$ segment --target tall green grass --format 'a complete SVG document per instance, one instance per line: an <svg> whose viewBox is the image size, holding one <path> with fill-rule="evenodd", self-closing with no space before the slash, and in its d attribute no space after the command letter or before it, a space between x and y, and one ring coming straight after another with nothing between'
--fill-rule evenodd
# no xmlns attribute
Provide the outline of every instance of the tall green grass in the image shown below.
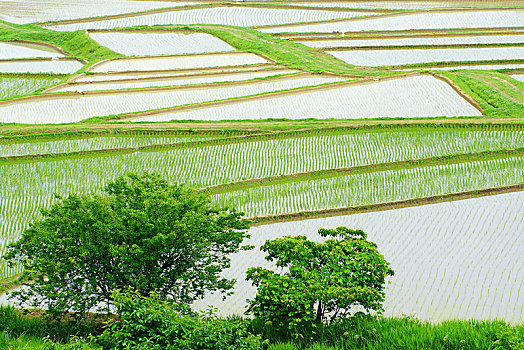
<svg viewBox="0 0 524 350"><path fill-rule="evenodd" d="M518 343L517 337L524 334L524 325L511 326L501 321L462 321L456 320L444 322L438 324L426 323L411 317L397 318L371 318L357 317L334 324L321 327L313 337L300 337L291 340L289 334L279 333L256 321L253 324L253 330L264 335L270 339L272 344L268 349L273 350L341 350L356 349L390 350L394 349L413 350L429 349L433 350L456 349L496 349L496 344L503 344L499 349L523 349L524 343L524 338ZM505 333L511 333L512 341Z"/></svg>

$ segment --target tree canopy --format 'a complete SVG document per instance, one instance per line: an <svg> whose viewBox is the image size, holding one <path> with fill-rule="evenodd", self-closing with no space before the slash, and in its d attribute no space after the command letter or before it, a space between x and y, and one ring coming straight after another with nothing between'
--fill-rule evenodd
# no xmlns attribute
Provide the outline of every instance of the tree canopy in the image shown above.
<svg viewBox="0 0 524 350"><path fill-rule="evenodd" d="M43 219L34 223L24 231L20 240L9 245L5 258L11 266L20 263L25 271L19 280L35 279L26 289L13 293L20 301L35 307L47 307L51 311L67 311L84 312L94 309L102 310L108 308L112 303L111 291L132 286L137 293L146 296L155 290L161 297L187 304L204 296L207 291L229 292L235 281L220 277L221 271L230 266L229 254L240 251L248 226L239 213L234 210L216 208L211 204L209 196L199 191L183 186L173 185L153 174L131 174L118 178L106 186L103 195L80 196L72 195L60 200L48 210L42 210Z"/></svg>
<svg viewBox="0 0 524 350"><path fill-rule="evenodd" d="M283 268L281 273L258 267L248 269L247 276L258 289L255 299L249 301L248 312L276 327L283 327L292 332L296 332L315 323L344 317L356 312L381 312L385 294L385 285L387 276L392 276L393 272L388 263L378 251L376 243L366 240L367 236L362 230L352 230L345 227L334 229L320 229L319 234L324 237L331 237L324 242L319 243L308 240L305 236L289 236L265 242L261 249L267 253L266 259Z"/></svg>

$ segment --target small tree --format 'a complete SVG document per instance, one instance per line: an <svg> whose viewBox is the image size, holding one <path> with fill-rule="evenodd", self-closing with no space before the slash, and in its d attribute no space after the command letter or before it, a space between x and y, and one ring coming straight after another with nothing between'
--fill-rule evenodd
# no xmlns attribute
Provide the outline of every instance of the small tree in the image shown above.
<svg viewBox="0 0 524 350"><path fill-rule="evenodd" d="M324 237L334 237L322 243L315 243L302 236L289 236L266 242L260 249L268 253L266 259L274 262L285 271L279 274L259 267L247 269L247 277L258 289L255 299L249 301L248 312L276 327L284 327L295 333L318 322L345 317L356 309L365 312L375 311L381 312L385 294L384 288L387 276L394 275L388 263L378 251L375 243L366 240L366 234L362 231L341 227L332 230L320 229L319 234Z"/></svg>
<svg viewBox="0 0 524 350"><path fill-rule="evenodd" d="M49 210L42 210L43 220L34 223L22 235L20 240L9 245L5 258L11 266L21 262L24 269L21 281L33 278L34 282L14 295L25 303L35 307L45 306L55 312L72 311L83 313L93 308L101 310L108 308L112 301L111 291L132 286L139 294L147 296L154 290L163 298L168 298L183 303L189 303L202 297L206 291L228 292L236 281L220 277L221 271L230 266L229 254L239 251L248 226L236 210L218 209L211 206L209 197L201 192L181 186L169 184L156 175L146 174L142 176L131 174L117 179L105 187L106 195L79 196L71 195L57 203Z"/></svg>

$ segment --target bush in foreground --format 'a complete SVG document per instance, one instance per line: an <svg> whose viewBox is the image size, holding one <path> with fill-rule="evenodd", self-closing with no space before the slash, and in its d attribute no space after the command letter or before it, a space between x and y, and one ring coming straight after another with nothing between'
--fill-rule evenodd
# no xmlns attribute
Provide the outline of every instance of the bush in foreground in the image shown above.
<svg viewBox="0 0 524 350"><path fill-rule="evenodd" d="M327 321L331 322L345 318L355 313L355 309L367 312L375 311L380 313L385 296L386 277L393 275L388 263L378 251L375 243L368 241L363 231L340 227L332 230L320 229L319 235L330 238L322 243L313 242L302 236L290 236L266 242L260 249L268 253L266 259L275 262L277 267L282 267L284 272L278 274L271 270L260 268L250 268L247 272L247 277L258 288L255 300L249 300L248 312L263 320L268 327L281 328L298 336L315 332L314 327Z"/></svg>
<svg viewBox="0 0 524 350"><path fill-rule="evenodd" d="M120 320L110 322L99 340L105 349L168 350L256 350L261 349L260 337L250 334L248 330L249 322L241 318L227 319L221 319L214 316L211 312L198 314L191 312L186 305L163 300L158 293L154 292L147 298L132 290L122 292L118 291L114 293L115 305L120 316Z"/></svg>
<svg viewBox="0 0 524 350"><path fill-rule="evenodd" d="M20 280L35 279L27 288L13 294L24 303L36 308L46 308L55 313L71 311L83 314L90 310L108 311L112 302L111 291L131 286L144 296L155 290L164 298L170 298L183 303L189 303L200 298L208 291L228 292L235 282L220 276L221 271L230 266L229 254L237 252L241 247L248 225L235 210L219 209L212 206L208 195L183 186L171 185L157 176L148 174L141 176L131 174L108 184L105 189L106 195L78 196L73 195L61 200L49 210L42 210L43 220L34 223L22 235L20 240L9 245L6 257L11 267L20 263L25 271Z"/></svg>

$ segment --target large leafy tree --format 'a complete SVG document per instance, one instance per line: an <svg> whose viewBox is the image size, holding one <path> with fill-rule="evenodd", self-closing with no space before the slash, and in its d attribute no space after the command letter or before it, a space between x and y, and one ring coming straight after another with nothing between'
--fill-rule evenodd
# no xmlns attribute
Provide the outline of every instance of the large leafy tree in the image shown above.
<svg viewBox="0 0 524 350"><path fill-rule="evenodd" d="M275 263L277 267L283 268L281 273L258 267L247 270L247 277L258 288L255 300L249 300L248 312L277 328L281 327L296 334L326 320L332 321L359 312L381 312L384 299L386 278L393 275L393 271L382 255L378 252L376 244L367 240L364 231L340 227L336 229L319 229L319 235L329 238L325 242L319 243L308 240L305 236L289 236L265 242L261 249L267 253L266 259Z"/></svg>
<svg viewBox="0 0 524 350"><path fill-rule="evenodd" d="M25 270L20 281L34 280L14 295L26 304L37 307L44 306L55 312L69 311L82 312L95 309L102 310L110 307L112 303L111 291L131 286L140 294L146 296L155 290L161 297L183 303L189 303L200 298L208 291L228 292L236 281L220 277L221 271L230 266L229 254L239 251L242 242L247 236L247 224L235 210L213 208L209 196L193 189L171 184L152 174L139 175L131 174L117 179L106 186L104 195L79 196L73 195L61 200L49 210L42 210L43 219L32 224L22 235L20 240L9 245L5 258L11 266L20 262Z"/></svg>

